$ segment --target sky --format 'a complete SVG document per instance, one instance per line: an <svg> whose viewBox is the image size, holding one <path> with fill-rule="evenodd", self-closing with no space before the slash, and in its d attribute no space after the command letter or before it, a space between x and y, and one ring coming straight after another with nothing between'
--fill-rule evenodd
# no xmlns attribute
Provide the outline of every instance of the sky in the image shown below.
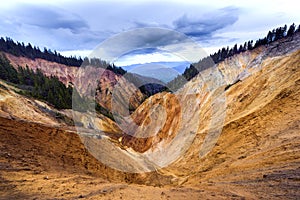
<svg viewBox="0 0 300 200"><path fill-rule="evenodd" d="M240 0L187 0L183 1L175 0L154 0L150 1L138 0L124 1L60 0L31 0L27 1L15 0L1 1L0 14L0 36L9 37L17 41L32 44L41 48L46 47L57 51L66 56L74 55L87 56L98 46L109 39L137 29L152 28L171 30L177 33L163 40L157 39L157 31L149 32L141 37L132 38L122 37L118 41L118 45L114 45L115 50L128 44L133 51L131 55L128 51L115 62L122 66L138 63L147 63L153 61L182 61L175 53L183 50L179 47L173 48L172 52L156 51L155 47L175 45L175 41L179 44L178 35L182 34L191 39L208 54L212 53L224 46L231 46L236 43L241 44L249 40L264 37L269 30L285 24L300 23L300 16L296 1L288 0L267 0L263 1L259 0L244 1ZM140 47L145 42L145 49ZM132 44L139 44L138 48Z"/></svg>

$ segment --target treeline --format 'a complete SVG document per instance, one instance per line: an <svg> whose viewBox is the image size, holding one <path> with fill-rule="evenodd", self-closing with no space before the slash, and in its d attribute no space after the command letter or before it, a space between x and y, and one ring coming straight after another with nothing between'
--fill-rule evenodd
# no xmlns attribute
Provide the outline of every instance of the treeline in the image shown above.
<svg viewBox="0 0 300 200"><path fill-rule="evenodd" d="M77 67L81 66L81 65L83 61L81 58L72 57L67 57L63 56L59 53L46 48L42 51L38 47L34 46L34 48L29 42L26 46L22 41L22 43L18 42L14 42L11 38L6 37L6 39L5 40L2 36L0 39L0 51L6 52L19 57L19 56L23 56L32 59L40 58L48 61L55 62L69 66L77 66Z"/></svg>
<svg viewBox="0 0 300 200"><path fill-rule="evenodd" d="M105 61L98 58L90 58L85 57L83 61L81 66L90 66L97 67L109 70L115 73L116 74L123 75L128 72L127 71L120 67L115 66L114 64L110 64Z"/></svg>
<svg viewBox="0 0 300 200"><path fill-rule="evenodd" d="M253 44L253 40L246 42L238 47L237 43L231 48L227 47L227 48L224 47L217 52L213 54L209 55L215 63L218 63L225 60L227 58L240 53L248 50L252 50L263 45L266 45L283 38L291 36L297 32L300 32L300 24L296 30L296 27L294 23L289 27L288 31L287 29L287 25L283 26L284 27L279 27L268 32L267 36L261 39L256 40L255 44L254 42Z"/></svg>
<svg viewBox="0 0 300 200"><path fill-rule="evenodd" d="M185 70L183 74L178 76L167 84L169 88L173 91L175 91L183 86L186 82L190 80L194 77L200 72L210 67L223 61L227 58L231 57L237 54L244 52L248 50L252 50L263 45L267 45L271 43L286 37L292 37L295 33L300 32L300 24L297 29L294 23L287 30L287 25L283 26L284 27L279 27L268 32L267 36L261 39L258 39L254 44L253 40L246 42L242 45L235 44L232 48L224 47L217 52L211 55L200 60L198 63L192 64L187 68Z"/></svg>
<svg viewBox="0 0 300 200"><path fill-rule="evenodd" d="M81 67L80 66L84 65L90 65L107 69L113 71L114 73L122 75L126 73L126 71L120 67L118 67L113 64L112 65L108 64L100 59L96 58L88 59L86 56L83 60L80 56L78 59L75 55L75 57L66 57L61 55L61 54L54 50L54 51L51 50L46 48L42 51L38 48L40 47L32 46L29 42L26 46L22 41L22 43L18 42L15 42L10 38L7 37L5 40L2 36L0 39L0 51L6 52L19 57L19 56L23 56L29 58L33 60L37 58L40 58L45 60L62 64L69 66Z"/></svg>

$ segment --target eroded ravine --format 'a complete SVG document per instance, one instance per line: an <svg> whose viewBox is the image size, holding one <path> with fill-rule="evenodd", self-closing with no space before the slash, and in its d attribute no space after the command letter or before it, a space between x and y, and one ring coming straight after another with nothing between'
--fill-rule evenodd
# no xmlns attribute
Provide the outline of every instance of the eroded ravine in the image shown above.
<svg viewBox="0 0 300 200"><path fill-rule="evenodd" d="M288 42L274 50L277 44L241 54L235 56L218 65L218 69L224 74L225 85L219 92L224 91L227 84L236 83L225 90L226 104L226 114L221 133L212 149L203 157L198 156L209 130L213 111L212 106L214 96L220 93L199 92L208 91L203 83L203 78L198 76L186 84L184 88L178 92L176 98L168 93L157 94L144 102L132 116L138 124L150 124L149 117L164 117L167 122L159 134L150 139L146 137L142 143L137 143L135 138L122 138L119 143L109 143L117 146L123 143L126 147L120 149L114 156L112 152L106 152L113 163L118 159L124 159L125 151L132 157L142 154L146 155L154 152L162 144L167 144L174 138L172 133L180 129L173 125L183 124L188 127L197 128L184 154L169 165L154 172L134 174L116 170L100 162L87 149L74 129L70 130L65 127L56 127L33 123L29 117L24 121L0 118L1 146L1 185L3 196L10 197L25 196L43 198L43 194L49 194L49 198L76 198L82 195L92 199L99 195L103 198L119 198L121 190L137 198L142 198L142 193L148 194L152 193L166 199L168 195L175 198L189 198L182 194L189 192L191 199L208 198L251 198L282 199L283 197L295 199L299 197L300 157L299 131L300 127L300 78L300 52L295 44L299 44L299 37L295 37L293 41ZM3 113L14 114L15 107L26 103L27 99L21 99L20 103L14 100L13 93L3 92L0 101L5 102L9 100L11 109L2 109ZM151 106L159 104L168 109L166 115L151 115ZM124 186L118 185L118 189L113 189L114 184L106 180L114 181L118 183L137 183L144 186L128 185ZM149 164L141 160L136 163L142 171ZM179 110L190 118L178 118L174 116ZM100 141L89 137L85 137L90 142ZM27 106L30 111L36 110L36 106ZM46 187L37 188L35 184L44 184ZM21 119L23 115L19 114L12 117ZM152 187L144 185L164 186L164 188ZM38 111L44 120L48 117ZM196 89L200 95L192 95ZM191 113L190 110L196 110L199 113ZM93 187L89 186L87 180L92 183ZM200 109L195 109L195 103ZM66 187L71 193L66 193ZM80 180L86 184L79 184ZM237 78L242 81L236 82ZM54 122L59 123L50 117Z"/></svg>

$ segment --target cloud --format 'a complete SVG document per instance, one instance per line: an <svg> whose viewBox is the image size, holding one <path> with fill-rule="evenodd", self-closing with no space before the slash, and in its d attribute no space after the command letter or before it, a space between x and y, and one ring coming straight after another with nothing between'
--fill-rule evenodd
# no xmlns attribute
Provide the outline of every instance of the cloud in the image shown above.
<svg viewBox="0 0 300 200"><path fill-rule="evenodd" d="M138 29L134 29L129 31L123 32L102 42L100 46L91 54L91 57L101 57L108 61L112 61L117 58L127 53L131 52L135 50L146 49L157 49L165 51L173 52L177 52L182 49L186 49L188 44L195 45L195 41L191 40L190 38L183 34L169 29L157 28L142 28Z"/></svg>
<svg viewBox="0 0 300 200"><path fill-rule="evenodd" d="M180 60L184 60L191 63L199 61L200 58L207 56L204 50L199 45L199 44L190 38L183 34L174 30L158 28L140 28L121 33L102 42L89 56L101 58L109 62L116 62L121 56L128 55L126 57L133 56L137 62L141 62L136 59L143 60L143 57L136 56L141 54L151 55L157 53L167 52L173 57L171 58L177 61ZM159 57L164 61L162 58L169 61L170 56L165 56ZM158 58L157 54L154 58Z"/></svg>
<svg viewBox="0 0 300 200"><path fill-rule="evenodd" d="M30 0L31 3L24 4L21 0L10 0L4 2L0 9L0 32L3 37L7 36L24 43L29 42L34 45L72 53L76 50L92 50L100 43L117 34L139 28L136 33L118 39L119 44L115 43L106 49L110 55L130 50L122 46L130 47L130 49L172 46L169 50L173 52L181 52L180 55L189 53L196 48L184 46L185 40L179 35L169 33L164 35L162 31L144 32L140 29L147 27L165 28L178 31L191 37L204 47L214 48L230 45L234 43L242 43L250 39L255 39L264 35L268 30L284 23L290 23L299 21L299 13L296 7L291 2L283 5L277 1L251 2L253 1L238 2L234 0L222 1L217 0L203 1L189 1L183 2L178 0L162 1L120 1L116 2L87 0L70 1L48 0L44 1Z"/></svg>
<svg viewBox="0 0 300 200"><path fill-rule="evenodd" d="M136 49L132 51L126 53L121 56L124 56L133 55L148 54L157 53L161 51L156 48L144 48L142 49Z"/></svg>
<svg viewBox="0 0 300 200"><path fill-rule="evenodd" d="M87 22L79 16L73 13L67 12L62 9L52 6L31 5L25 4L20 4L14 11L14 16L16 16L18 21L25 24L49 29L69 29L72 33L77 33L81 30L84 30L90 28Z"/></svg>
<svg viewBox="0 0 300 200"><path fill-rule="evenodd" d="M184 33L189 36L195 37L198 39L207 40L211 39L213 34L217 31L222 29L233 24L238 20L239 10L238 8L232 7L224 7L226 8L219 9L209 13L197 18L193 17L189 17L185 14L181 17L173 22L174 28L179 31Z"/></svg>
<svg viewBox="0 0 300 200"><path fill-rule="evenodd" d="M27 43L27 42L42 48L45 47L61 51L91 49L93 48L106 38L112 35L112 31L92 30L91 29L88 21L80 16L62 8L50 5L42 5L18 4L17 6L2 11L0 15L0 32L6 36L12 37L15 40Z"/></svg>
<svg viewBox="0 0 300 200"><path fill-rule="evenodd" d="M136 28L152 27L168 28L172 28L171 26L164 24L156 22L147 22L137 21L133 21L133 27Z"/></svg>
<svg viewBox="0 0 300 200"><path fill-rule="evenodd" d="M177 61L175 62L180 62L184 61L183 59L175 55L170 52L165 52L165 51L150 49L152 50L145 49L141 49L143 50L137 50L123 55L116 59L114 62L118 66L125 66L135 64L143 64L147 63L164 61L167 62L172 62Z"/></svg>

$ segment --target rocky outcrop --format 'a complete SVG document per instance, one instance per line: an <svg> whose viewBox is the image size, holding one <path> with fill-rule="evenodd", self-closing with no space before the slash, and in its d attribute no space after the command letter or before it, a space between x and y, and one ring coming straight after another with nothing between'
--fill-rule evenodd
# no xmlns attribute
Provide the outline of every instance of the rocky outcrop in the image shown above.
<svg viewBox="0 0 300 200"><path fill-rule="evenodd" d="M14 92L12 88L8 85L1 81L0 80L0 85L3 87L0 87L0 116L11 119L25 120L28 121L55 126L57 126L61 123L49 114L47 114L46 110L50 110L50 107L46 104L42 102L24 97Z"/></svg>

